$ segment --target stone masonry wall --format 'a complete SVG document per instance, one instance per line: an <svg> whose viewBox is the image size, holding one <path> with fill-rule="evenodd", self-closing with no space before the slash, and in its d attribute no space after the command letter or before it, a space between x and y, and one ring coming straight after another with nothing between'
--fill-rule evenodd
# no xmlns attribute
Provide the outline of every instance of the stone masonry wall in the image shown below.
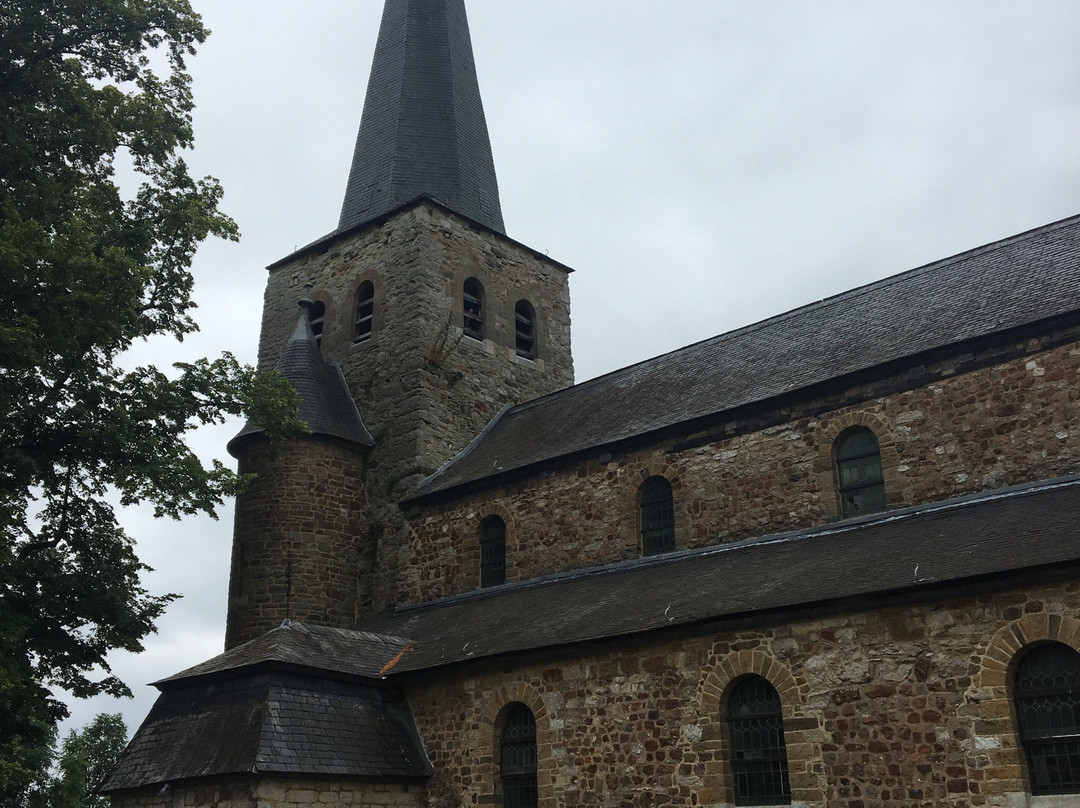
<svg viewBox="0 0 1080 808"><path fill-rule="evenodd" d="M532 664L501 663L410 687L409 698L441 789L459 795L463 805L499 805L498 740L502 719L515 701L529 705L537 721L539 805L573 807L729 806L733 801L724 705L731 685L749 673L766 677L781 696L793 805L820 808L948 808L1064 805L1058 797L1029 799L1008 692L1009 669L1027 645L1052 639L1080 649L1080 584L1070 583L941 603L798 621L774 627L639 644L630 650L586 651Z"/></svg>
<svg viewBox="0 0 1080 808"><path fill-rule="evenodd" d="M322 348L326 359L340 363L366 426L377 441L365 468L369 507L363 518L378 545L375 572L361 612L375 610L401 597L400 571L407 558L402 515L396 504L421 478L433 472L475 437L505 404L532 399L573 384L567 270L504 237L482 229L433 205L420 204L330 246L325 252L304 254L287 265L271 269L266 290L259 365L271 368L299 316L295 305L307 283L313 284L312 297L327 306ZM476 277L485 287L485 340L479 341L463 336L462 286L467 277ZM516 357L513 310L518 299L527 299L536 311L537 348L535 362ZM375 284L372 339L353 344L356 288L367 279Z"/></svg>
<svg viewBox="0 0 1080 808"><path fill-rule="evenodd" d="M246 445L239 472L257 475L237 499L226 637L226 649L247 641L279 625L286 616L298 621L347 628L356 624L358 572L371 567L373 552L362 520L365 502L361 449L330 440L308 437L292 441L271 455L262 439Z"/></svg>
<svg viewBox="0 0 1080 808"><path fill-rule="evenodd" d="M947 374L951 366L924 369L938 378L922 386L876 396L823 412L793 417L788 423L698 442L679 437L601 461L600 454L563 467L548 467L530 478L424 508L409 524L412 532L407 592L409 601L423 601L475 588L479 582L479 522L490 513L500 515L507 524L507 581L517 580L640 556L639 487L648 476L660 473L672 483L678 547L693 548L825 523L839 517L840 507L832 446L840 432L856 423L870 427L879 439L889 507L905 506L1008 485L1080 472L1080 343L1074 342L1040 351L1038 343L1020 346L1020 356L969 372ZM860 390L844 394L858 399Z"/></svg>
<svg viewBox="0 0 1080 808"><path fill-rule="evenodd" d="M112 797L113 808L385 808L417 808L422 802L423 786L374 783L356 783L320 780L266 778L262 779L237 779L192 786L177 785L158 793L158 789Z"/></svg>

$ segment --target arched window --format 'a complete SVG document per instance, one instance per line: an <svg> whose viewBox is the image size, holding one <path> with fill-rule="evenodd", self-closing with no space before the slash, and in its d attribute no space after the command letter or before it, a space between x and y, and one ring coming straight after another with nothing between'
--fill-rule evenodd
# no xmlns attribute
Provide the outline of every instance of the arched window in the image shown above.
<svg viewBox="0 0 1080 808"><path fill-rule="evenodd" d="M642 555L651 555L670 551L675 549L673 494L670 484L663 476L654 476L647 479L642 485L640 493L641 537Z"/></svg>
<svg viewBox="0 0 1080 808"><path fill-rule="evenodd" d="M496 586L505 582L505 545L506 527L502 519L497 516L489 516L482 521L480 528L480 587Z"/></svg>
<svg viewBox="0 0 1080 808"><path fill-rule="evenodd" d="M517 703L510 707L500 737L500 750L502 801L503 808L537 808L537 752L535 719L530 709L525 704Z"/></svg>
<svg viewBox="0 0 1080 808"><path fill-rule="evenodd" d="M465 335L481 341L484 337L483 318L484 290L482 285L474 276L465 280L463 287L463 310L464 314L463 329Z"/></svg>
<svg viewBox="0 0 1080 808"><path fill-rule="evenodd" d="M751 675L739 682L732 688L728 701L727 717L731 752L731 765L736 805L774 805L791 803L785 740L783 732L781 702L776 690L763 676Z"/></svg>
<svg viewBox="0 0 1080 808"><path fill-rule="evenodd" d="M359 343L370 339L372 335L373 314L374 306L374 287L372 281L364 281L358 288L356 294L356 308L354 332L354 342Z"/></svg>
<svg viewBox="0 0 1080 808"><path fill-rule="evenodd" d="M1035 647L1021 659L1015 670L1013 690L1019 735L1026 759L1031 791L1034 795L1080 793L1080 655L1070 647L1060 643L1046 643Z"/></svg>
<svg viewBox="0 0 1080 808"><path fill-rule="evenodd" d="M527 300L521 299L515 306L515 325L516 351L517 355L531 360L535 358L535 313L533 308Z"/></svg>
<svg viewBox="0 0 1080 808"><path fill-rule="evenodd" d="M316 300L310 308L309 313L309 322L317 344L321 347L323 333L326 308L324 303Z"/></svg>
<svg viewBox="0 0 1080 808"><path fill-rule="evenodd" d="M878 440L872 431L864 427L855 427L842 433L836 441L835 454L843 516L847 517L884 510L886 506L884 483Z"/></svg>

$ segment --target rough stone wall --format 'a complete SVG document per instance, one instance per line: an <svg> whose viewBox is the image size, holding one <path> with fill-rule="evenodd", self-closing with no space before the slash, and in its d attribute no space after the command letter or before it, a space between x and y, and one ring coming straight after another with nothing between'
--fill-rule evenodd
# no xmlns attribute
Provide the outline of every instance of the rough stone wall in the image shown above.
<svg viewBox="0 0 1080 808"><path fill-rule="evenodd" d="M799 621L774 627L639 644L631 649L591 650L532 664L494 663L483 669L412 686L408 694L438 781L469 805L499 805L498 740L501 719L515 701L529 705L537 720L539 794L541 806L729 806L733 801L724 705L731 686L747 673L763 676L778 690L782 703L793 805L820 808L947 808L1029 805L1007 685L1010 668L1027 645L1052 639L1080 649L1080 584L1072 583L934 604ZM1037 798L1031 805L1060 805L1060 798Z"/></svg>
<svg viewBox="0 0 1080 808"><path fill-rule="evenodd" d="M717 437L679 437L600 461L600 453L569 466L547 468L527 479L426 508L410 522L412 554L408 566L408 599L419 602L471 589L478 585L478 529L483 517L497 513L507 524L507 581L515 581L560 571L634 558L640 556L639 487L648 476L660 473L672 483L678 547L693 548L769 533L823 524L840 516L832 445L843 430L858 423L870 427L879 439L889 507L936 501L964 493L1080 472L1080 343L1073 343L1041 350L1038 342L1011 347L1012 358L966 372L955 372L955 360L921 370L932 379L921 385L882 394L878 388L898 384L894 378L837 396L857 403L808 402L812 414L775 413L779 425L746 429Z"/></svg>
<svg viewBox="0 0 1080 808"><path fill-rule="evenodd" d="M362 450L332 440L308 437L290 442L271 455L264 441L257 439L245 447L239 473L257 475L237 499L225 648L245 642L279 625L286 616L298 621L347 628L355 625L358 596L356 572L370 567L374 549L366 544L368 537L361 520L365 503Z"/></svg>
<svg viewBox="0 0 1080 808"><path fill-rule="evenodd" d="M366 426L377 441L365 469L369 508L362 521L378 548L374 581L359 609L364 613L401 597L399 572L407 557L403 519L396 503L418 482L467 445L505 405L531 399L573 384L567 273L563 268L502 236L486 231L433 205L422 203L330 246L325 252L307 254L271 271L266 290L259 365L272 367L297 320L296 302L311 282L313 298L326 304L322 351L328 360L340 363ZM485 340L479 341L463 336L462 286L467 277L476 277L485 287ZM520 359L515 353L514 308L518 299L527 299L537 312L536 361ZM360 283L369 280L374 284L373 338L354 344L355 296Z"/></svg>
<svg viewBox="0 0 1080 808"><path fill-rule="evenodd" d="M113 808L270 808L407 808L416 808L422 804L424 787L413 785L343 782L339 781L267 778L263 779L235 779L194 786L176 785L159 793L158 789L112 797Z"/></svg>

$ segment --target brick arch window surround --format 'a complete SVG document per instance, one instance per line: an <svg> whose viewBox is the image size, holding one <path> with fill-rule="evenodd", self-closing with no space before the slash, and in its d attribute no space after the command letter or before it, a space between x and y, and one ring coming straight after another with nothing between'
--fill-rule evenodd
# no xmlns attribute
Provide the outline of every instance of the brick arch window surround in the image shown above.
<svg viewBox="0 0 1080 808"><path fill-rule="evenodd" d="M484 340L484 287L475 277L469 277L463 283L463 331L465 335L478 340Z"/></svg>
<svg viewBox="0 0 1080 808"><path fill-rule="evenodd" d="M535 332L536 322L535 311L532 305L525 299L520 299L515 306L515 339L516 355L531 360L536 358L536 337Z"/></svg>
<svg viewBox="0 0 1080 808"><path fill-rule="evenodd" d="M834 445L834 452L843 516L847 517L884 510L886 506L884 479L879 442L874 432L865 427L857 426L841 432Z"/></svg>
<svg viewBox="0 0 1080 808"><path fill-rule="evenodd" d="M648 478L642 484L640 491L641 553L646 556L667 552L676 549L673 493L670 482L662 476L657 475Z"/></svg>
<svg viewBox="0 0 1080 808"><path fill-rule="evenodd" d="M374 284L369 280L361 283L356 292L355 300L356 301L353 343L359 343L369 340L372 334L374 307Z"/></svg>
<svg viewBox="0 0 1080 808"><path fill-rule="evenodd" d="M485 518L480 525L480 587L487 587L499 585L505 582L506 546L506 524L499 516L492 515Z"/></svg>
<svg viewBox="0 0 1080 808"><path fill-rule="evenodd" d="M1021 657L1016 666L1013 679L1013 695L1018 733L1026 762L1030 788L1032 795L1080 794L1080 654L1072 648L1059 642L1047 642L1036 645Z"/></svg>
<svg viewBox="0 0 1080 808"><path fill-rule="evenodd" d="M519 702L511 705L506 715L500 735L500 777L503 808L536 808L538 803L537 788L537 746L535 717L529 707Z"/></svg>
<svg viewBox="0 0 1080 808"><path fill-rule="evenodd" d="M791 794L780 697L774 686L764 677L752 674L745 677L733 686L728 698L727 717L735 805L778 805L791 803Z"/></svg>

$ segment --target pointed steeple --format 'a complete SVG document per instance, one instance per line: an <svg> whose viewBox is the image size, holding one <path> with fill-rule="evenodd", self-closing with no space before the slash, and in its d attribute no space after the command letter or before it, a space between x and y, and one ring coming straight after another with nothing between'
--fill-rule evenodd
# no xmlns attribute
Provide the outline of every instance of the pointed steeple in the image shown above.
<svg viewBox="0 0 1080 808"><path fill-rule="evenodd" d="M498 232L504 232L497 182L486 123L477 80L464 0L386 0L339 227L344 229L367 222L421 196L430 196L445 206Z"/></svg>

